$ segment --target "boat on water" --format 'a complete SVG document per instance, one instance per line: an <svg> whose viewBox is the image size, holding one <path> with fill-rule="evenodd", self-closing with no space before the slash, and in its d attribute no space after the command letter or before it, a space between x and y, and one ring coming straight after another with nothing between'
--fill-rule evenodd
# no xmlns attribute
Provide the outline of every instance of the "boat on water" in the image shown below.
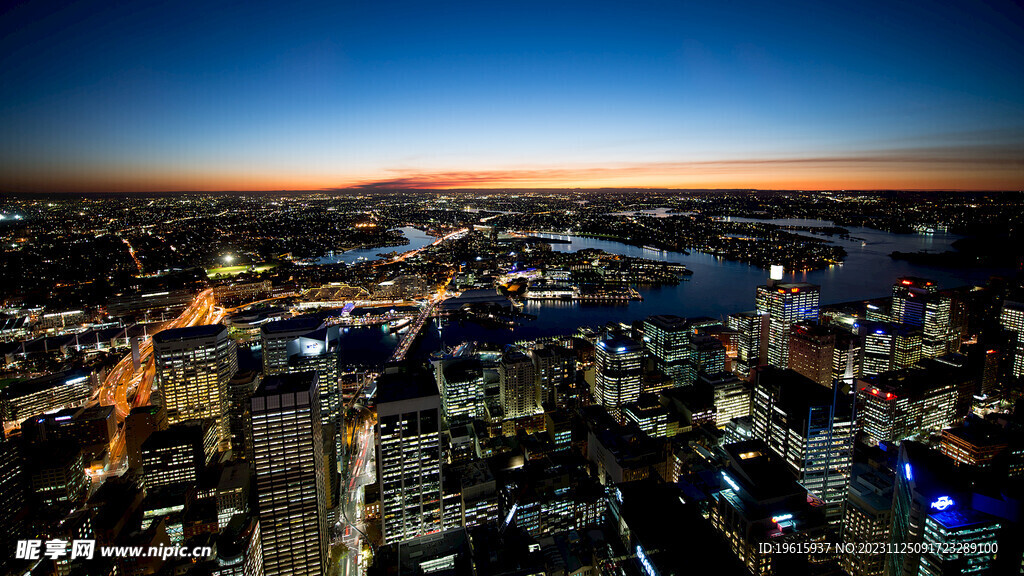
<svg viewBox="0 0 1024 576"><path fill-rule="evenodd" d="M406 318L402 318L385 323L385 329L391 332L397 332L405 328L412 323L412 319L407 317Z"/></svg>

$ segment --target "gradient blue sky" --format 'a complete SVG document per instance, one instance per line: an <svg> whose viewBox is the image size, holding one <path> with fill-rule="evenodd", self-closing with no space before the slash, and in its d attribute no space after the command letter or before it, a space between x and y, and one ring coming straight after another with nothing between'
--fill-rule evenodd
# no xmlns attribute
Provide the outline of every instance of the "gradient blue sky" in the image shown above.
<svg viewBox="0 0 1024 576"><path fill-rule="evenodd" d="M309 189L355 186L465 187L610 186L809 188L1024 189L1024 10L1013 2L422 2L238 3L26 2L0 14L0 191L238 190Z"/></svg>

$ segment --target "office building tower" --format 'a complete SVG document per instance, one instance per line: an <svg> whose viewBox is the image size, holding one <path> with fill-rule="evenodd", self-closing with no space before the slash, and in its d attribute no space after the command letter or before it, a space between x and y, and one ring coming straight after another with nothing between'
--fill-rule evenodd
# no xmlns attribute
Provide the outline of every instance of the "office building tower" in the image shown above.
<svg viewBox="0 0 1024 576"><path fill-rule="evenodd" d="M785 463L761 440L749 440L723 446L728 459L726 468L720 472L720 490L714 494L710 515L712 526L728 544L733 554L755 575L785 575L806 572L810 555L800 552L803 546L826 540L826 524L819 508L809 505L808 491L792 480ZM771 548L782 551L783 547L791 548L790 553L772 553ZM769 543L783 546L764 546Z"/></svg>
<svg viewBox="0 0 1024 576"><path fill-rule="evenodd" d="M752 410L755 437L763 440L788 464L800 483L812 495L822 501L829 522L838 522L841 518L842 509L850 479L854 441L854 410L849 398L836 388L827 388L791 370L766 367L755 373Z"/></svg>
<svg viewBox="0 0 1024 576"><path fill-rule="evenodd" d="M537 384L534 365L530 357L521 350L512 346L508 346L501 357L498 368L500 383L500 400L505 419L515 419L536 414L540 411L539 402L540 396Z"/></svg>
<svg viewBox="0 0 1024 576"><path fill-rule="evenodd" d="M233 457L237 459L251 460L251 447L247 444L252 435L249 427L251 423L250 410L250 399L261 383L262 377L260 373L251 370L243 372L237 372L228 384L228 415Z"/></svg>
<svg viewBox="0 0 1024 576"><path fill-rule="evenodd" d="M893 285L892 296L891 318L893 322L923 328L924 324L926 303L929 297L937 293L938 287L936 283L927 279L915 277L902 277Z"/></svg>
<svg viewBox="0 0 1024 576"><path fill-rule="evenodd" d="M45 507L64 512L71 510L83 502L87 496L90 480L86 474L82 452L72 440L58 440L40 443L32 448L26 455L26 468L31 490L38 502Z"/></svg>
<svg viewBox="0 0 1024 576"><path fill-rule="evenodd" d="M166 409L162 406L141 406L132 409L125 421L125 441L129 467L135 469L140 469L142 465L142 445L154 431L167 430L168 424Z"/></svg>
<svg viewBox="0 0 1024 576"><path fill-rule="evenodd" d="M220 325L204 325L162 331L153 336L153 346L156 369L156 383L162 391L169 424L197 418L211 418L216 422L221 449L230 449L230 428L228 416L228 383L238 369L236 342L229 338L227 328Z"/></svg>
<svg viewBox="0 0 1024 576"><path fill-rule="evenodd" d="M14 542L22 533L28 516L26 468L17 439L0 436L0 545L8 546L8 550L13 550ZM0 561L0 569L4 563Z"/></svg>
<svg viewBox="0 0 1024 576"><path fill-rule="evenodd" d="M912 277L902 277L893 286L893 299L891 312L892 322L913 326L922 330L922 357L936 357L947 353L950 348L952 334L951 321L951 298L949 294L939 292L936 282L927 279Z"/></svg>
<svg viewBox="0 0 1024 576"><path fill-rule="evenodd" d="M836 341L833 349L832 368L832 381L840 385L842 391L847 392L852 390L856 379L862 376L862 346L861 339L856 335L841 329L835 329Z"/></svg>
<svg viewBox="0 0 1024 576"><path fill-rule="evenodd" d="M963 422L949 428L944 428L941 432L939 450L957 465L966 465L981 468L990 468L997 464L997 459L1007 456L1011 445L1010 436L1003 427L983 419L971 413ZM1018 444L1014 447L1018 449L1022 447Z"/></svg>
<svg viewBox="0 0 1024 576"><path fill-rule="evenodd" d="M556 406L561 401L560 394L564 394L575 384L576 372L576 360L572 350L559 345L547 344L534 349L530 351L530 356L533 360L538 381L541 405Z"/></svg>
<svg viewBox="0 0 1024 576"><path fill-rule="evenodd" d="M618 422L623 422L621 407L638 399L643 375L642 371L643 349L641 345L632 340L619 336L613 336L601 340L597 343L595 351L595 386L594 395L596 402L604 407Z"/></svg>
<svg viewBox="0 0 1024 576"><path fill-rule="evenodd" d="M250 399L252 461L259 504L259 518L264 569L266 575L325 575L328 569L328 536L327 481L316 372L267 375Z"/></svg>
<svg viewBox="0 0 1024 576"><path fill-rule="evenodd" d="M998 539L1006 519L998 516L1017 513L1000 501L993 501L976 492L975 482L944 455L917 442L905 441L900 446L897 464L891 541L895 547L886 560L886 574L894 576L972 574L994 573L997 566L996 550L1003 555L1006 545ZM1013 570L1017 572L1020 568L1019 558Z"/></svg>
<svg viewBox="0 0 1024 576"><path fill-rule="evenodd" d="M767 347L769 327L769 315L765 312L749 311L729 315L727 319L728 327L738 332L737 347L737 359L736 372L746 378L754 368L767 363Z"/></svg>
<svg viewBox="0 0 1024 576"><path fill-rule="evenodd" d="M778 367L785 367L788 360L788 351L790 327L793 323L804 320L818 322L820 286L807 283L776 283L770 286L758 286L756 300L757 312L769 313L768 364Z"/></svg>
<svg viewBox="0 0 1024 576"><path fill-rule="evenodd" d="M89 400L92 392L92 379L88 373L83 370L70 370L10 383L0 390L0 421L10 424L19 424L25 420L46 412L82 406Z"/></svg>
<svg viewBox="0 0 1024 576"><path fill-rule="evenodd" d="M211 576L258 576L264 573L264 562L259 521L256 517L243 514L238 514L232 518L221 531L216 539L216 548L217 556L216 567L210 569Z"/></svg>
<svg viewBox="0 0 1024 576"><path fill-rule="evenodd" d="M443 525L442 510L442 484L440 418L440 396L433 378L404 366L394 366L386 369L378 381L377 405L378 421L376 426L377 476L381 491L381 510L383 539L386 544L403 541L441 530Z"/></svg>
<svg viewBox="0 0 1024 576"><path fill-rule="evenodd" d="M450 423L484 418L484 376L480 360L471 356L438 361L435 366L435 372L441 396L442 406L445 418Z"/></svg>
<svg viewBox="0 0 1024 576"><path fill-rule="evenodd" d="M320 319L314 316L299 316L289 319L266 323L260 329L263 364L263 371L265 375L277 374L288 371L288 365L289 355L288 344L296 339L322 327L323 323Z"/></svg>
<svg viewBox="0 0 1024 576"><path fill-rule="evenodd" d="M697 379L700 374L715 374L725 370L726 351L725 347L719 339L712 336L695 336L691 336L691 340L688 345L689 353L689 359L684 362L683 385L692 385Z"/></svg>
<svg viewBox="0 0 1024 576"><path fill-rule="evenodd" d="M836 332L829 327L807 322L800 322L792 325L790 329L788 367L815 382L824 386L832 387L833 359L836 342Z"/></svg>
<svg viewBox="0 0 1024 576"><path fill-rule="evenodd" d="M864 347L862 371L863 376L871 376L898 369L913 366L921 360L922 333L920 329L907 325L884 322L865 322L863 326L864 332Z"/></svg>
<svg viewBox="0 0 1024 576"><path fill-rule="evenodd" d="M1003 328L1011 333L1011 338L1007 346L1012 352L1011 374L1015 377L1024 376L1024 303L1008 300L1004 300L1000 316L1000 323Z"/></svg>
<svg viewBox="0 0 1024 576"><path fill-rule="evenodd" d="M855 464L853 468L853 478L850 484L843 516L842 529L842 539L845 544L853 544L852 549L845 549L840 556L840 562L844 570L851 576L883 576L885 565L885 551L880 549L872 549L873 544L889 542L894 482L892 474L885 471L871 468L864 464Z"/></svg>
<svg viewBox="0 0 1024 576"><path fill-rule="evenodd" d="M713 391L713 404L715 408L715 421L718 427L722 428L732 419L750 416L751 391L746 384L736 376L727 372L723 372L716 374L709 374L701 376L696 384L710 386Z"/></svg>
<svg viewBox="0 0 1024 576"><path fill-rule="evenodd" d="M189 486L197 484L203 470L216 456L219 442L218 431L213 419L197 420L178 422L164 430L153 432L143 443L141 449L141 457L143 481L148 490L164 486Z"/></svg>
<svg viewBox="0 0 1024 576"><path fill-rule="evenodd" d="M689 342L690 330L686 319L678 316L670 315L655 315L647 318L644 322L644 331L643 342L646 353L653 358L655 369L672 378L677 385L683 382L686 367L685 363L689 358Z"/></svg>
<svg viewBox="0 0 1024 576"><path fill-rule="evenodd" d="M287 357L287 372L297 372L316 371L317 377L322 424L324 427L338 424L340 417L341 395L339 386L340 376L340 327L332 326L318 329L298 337L286 344Z"/></svg>
<svg viewBox="0 0 1024 576"><path fill-rule="evenodd" d="M22 432L25 438L33 443L53 441L65 441L74 443L82 452L82 457L87 467L102 467L107 463L108 451L117 433L117 424L114 412L114 406L102 406L97 404L89 407L71 408L47 414L25 421L22 426Z"/></svg>
<svg viewBox="0 0 1024 576"><path fill-rule="evenodd" d="M860 425L870 443L875 444L885 441L898 441L918 433L944 428L958 419L957 402L962 390L966 390L971 381L965 370L931 361L926 366L903 369L857 380L856 395Z"/></svg>
<svg viewBox="0 0 1024 576"><path fill-rule="evenodd" d="M623 405L622 413L626 420L633 423L641 430L652 438L667 438L674 437L678 431L678 421L670 413L668 409L659 402L657 395L653 394L642 394L636 402Z"/></svg>

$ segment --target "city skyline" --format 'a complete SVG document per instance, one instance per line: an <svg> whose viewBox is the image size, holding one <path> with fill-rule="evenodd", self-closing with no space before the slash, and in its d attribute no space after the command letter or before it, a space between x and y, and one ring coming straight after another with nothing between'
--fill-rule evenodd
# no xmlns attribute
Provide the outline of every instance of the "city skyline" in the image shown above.
<svg viewBox="0 0 1024 576"><path fill-rule="evenodd" d="M0 90L1 192L116 192L442 188L671 188L1020 190L1024 185L1024 41L1024 10L1010 2L929 6L870 4L760 6L747 2L715 7L649 2L624 8L611 3L544 5L315 5L285 8L272 4L191 8L156 6L126 8L88 3L59 8L31 2L3 14L0 59L8 80Z"/></svg>

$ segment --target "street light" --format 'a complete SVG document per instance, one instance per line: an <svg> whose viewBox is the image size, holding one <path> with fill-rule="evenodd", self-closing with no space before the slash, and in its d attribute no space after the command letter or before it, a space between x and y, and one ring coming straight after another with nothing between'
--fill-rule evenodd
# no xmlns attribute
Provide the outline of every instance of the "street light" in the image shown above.
<svg viewBox="0 0 1024 576"><path fill-rule="evenodd" d="M226 264L231 264L231 263L233 260L233 256L229 254L223 257Z"/></svg>

